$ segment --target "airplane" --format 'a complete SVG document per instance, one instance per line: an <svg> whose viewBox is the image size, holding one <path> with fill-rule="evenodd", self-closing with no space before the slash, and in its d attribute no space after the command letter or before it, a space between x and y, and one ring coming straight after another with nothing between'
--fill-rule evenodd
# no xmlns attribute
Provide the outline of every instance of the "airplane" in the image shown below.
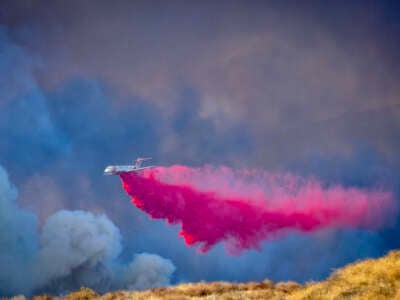
<svg viewBox="0 0 400 300"><path fill-rule="evenodd" d="M104 175L117 175L124 172L138 172L147 169L156 167L154 166L146 166L142 167L141 162L152 159L149 157L147 158L143 158L139 157L134 161L134 165L133 165L107 166L104 171Z"/></svg>

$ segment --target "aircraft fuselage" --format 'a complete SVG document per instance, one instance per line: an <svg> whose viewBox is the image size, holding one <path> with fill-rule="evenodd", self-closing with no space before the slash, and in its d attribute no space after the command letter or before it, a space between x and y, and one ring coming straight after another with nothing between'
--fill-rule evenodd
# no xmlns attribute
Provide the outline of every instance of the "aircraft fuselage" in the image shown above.
<svg viewBox="0 0 400 300"><path fill-rule="evenodd" d="M107 166L104 171L104 175L117 175L124 172L138 172L144 170L144 169L153 168L154 166L137 167L133 165L122 165L120 166Z"/></svg>

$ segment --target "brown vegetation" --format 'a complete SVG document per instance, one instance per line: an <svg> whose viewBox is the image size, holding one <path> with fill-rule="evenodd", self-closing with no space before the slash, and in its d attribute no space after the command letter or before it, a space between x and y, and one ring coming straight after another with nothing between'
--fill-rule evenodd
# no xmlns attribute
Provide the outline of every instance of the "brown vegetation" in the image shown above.
<svg viewBox="0 0 400 300"><path fill-rule="evenodd" d="M377 259L371 259L351 264L333 273L327 280L303 285L293 282L283 282L275 284L271 281L242 283L216 282L207 283L203 282L182 284L165 288L157 288L144 291L138 291L134 292L124 291L109 292L101 296L87 288L71 293L64 298L70 300L88 300L92 299L113 300L129 299L134 300L155 300L159 299L174 300L207 300L262 299L284 300L313 299L400 299L400 251L393 251L384 257ZM36 296L34 300L45 300L58 299L47 296Z"/></svg>

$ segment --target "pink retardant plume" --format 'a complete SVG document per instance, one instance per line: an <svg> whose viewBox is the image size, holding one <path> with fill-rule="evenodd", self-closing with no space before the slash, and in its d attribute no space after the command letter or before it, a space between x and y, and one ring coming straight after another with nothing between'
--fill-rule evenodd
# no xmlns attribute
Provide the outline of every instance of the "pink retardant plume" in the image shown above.
<svg viewBox="0 0 400 300"><path fill-rule="evenodd" d="M164 219L170 224L181 224L180 234L189 246L199 246L200 252L206 252L217 243L223 241L229 253L237 254L246 249L259 249L262 241L283 236L293 231L310 232L325 228L353 227L378 228L388 221L394 210L393 193L380 190L371 190L338 186L325 186L317 180L312 178L305 179L291 174L275 174L258 170L241 170L237 171L224 167L215 168L208 166L201 168L191 168L183 166L149 168L141 173L121 173L121 177L124 189L131 197L134 204L155 219Z"/></svg>

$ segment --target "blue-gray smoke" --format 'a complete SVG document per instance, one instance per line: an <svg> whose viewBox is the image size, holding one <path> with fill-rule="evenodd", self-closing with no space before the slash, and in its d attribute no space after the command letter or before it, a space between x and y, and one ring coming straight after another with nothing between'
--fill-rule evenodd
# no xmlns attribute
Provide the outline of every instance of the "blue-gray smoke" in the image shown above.
<svg viewBox="0 0 400 300"><path fill-rule="evenodd" d="M178 229L149 219L133 207L122 190L118 178L102 177L103 166L114 163L128 163L138 156L153 156L155 164L168 165L174 163L197 165L208 163L285 170L319 177L328 184L369 187L378 184L393 189L399 199L400 169L398 155L400 148L399 54L397 18L380 6L388 5L384 0L371 12L371 2L362 10L357 3L348 8L340 4L306 5L300 10L288 4L249 5L244 2L179 6L154 8L145 4L122 3L111 9L105 1L70 4L67 8L59 2L38 4L31 7L24 1L5 1L0 11L0 36L0 160L21 194L16 200L16 190L3 180L1 207L7 207L13 214L1 212L1 240L6 239L10 246L0 243L2 270L13 270L0 276L0 294L28 293L37 290L60 292L83 283L110 289L118 284L137 288L144 281L152 283L156 273L160 283L165 283L173 267L167 263L159 265L154 258L154 272L138 279L138 272L151 257L139 255L132 263L132 253L156 253L172 260L177 269L171 282L203 280L258 280L267 277L274 280L318 280L329 274L332 269L361 258L379 256L391 249L400 247L398 223L379 231L350 230L324 231L314 235L292 235L283 240L265 244L261 252L249 251L238 257L230 257L219 247L204 255L187 248L177 236ZM47 249L42 245L44 230L55 217L67 223L76 218L82 221L82 227L97 236L87 242L100 252L66 252L67 266L38 276L39 284L24 270L46 264L38 254ZM73 232L54 239L54 243L63 243L74 236ZM103 226L109 228L109 235L101 235ZM289 22L282 27L282 16ZM115 254L120 246L122 250L120 257Z"/></svg>
<svg viewBox="0 0 400 300"><path fill-rule="evenodd" d="M144 253L136 255L129 264L123 264L118 259L122 249L120 230L110 221L106 215L95 215L90 212L78 210L74 211L61 210L50 216L39 231L37 217L32 213L22 209L16 204L17 192L15 187L9 181L6 171L0 165L0 261L1 265L0 274L0 296L10 296L22 293L28 295L35 293L65 293L83 286L91 287L101 292L111 289L145 289L169 284L171 276L175 269L171 261L157 255Z"/></svg>

